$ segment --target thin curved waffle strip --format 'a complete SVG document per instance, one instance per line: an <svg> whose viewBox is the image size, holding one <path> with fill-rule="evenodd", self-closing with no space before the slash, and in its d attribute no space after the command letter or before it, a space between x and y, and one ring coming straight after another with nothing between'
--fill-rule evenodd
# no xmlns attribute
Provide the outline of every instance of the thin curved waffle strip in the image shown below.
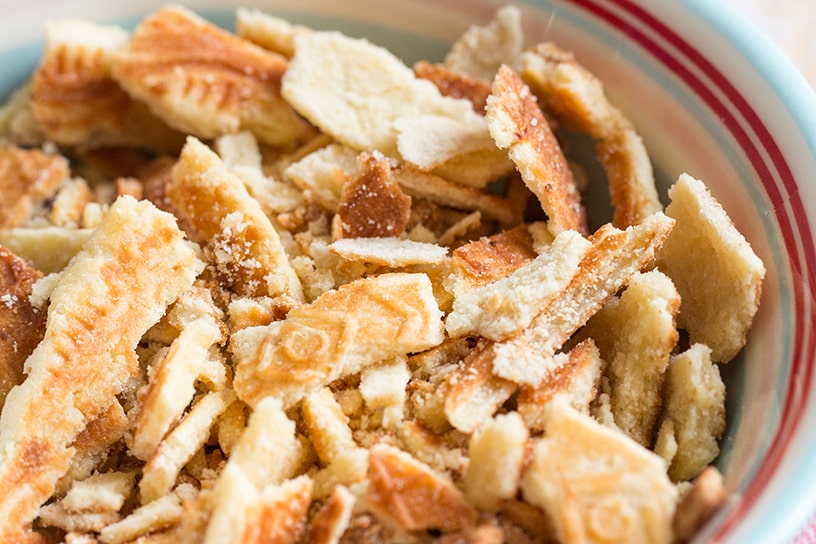
<svg viewBox="0 0 816 544"><path fill-rule="evenodd" d="M572 54L561 50L553 43L543 43L521 54L521 76L538 98L543 109L559 123L570 129L584 132L599 140L597 145L598 155L607 173L610 194L615 211L613 224L620 229L635 224L652 214L663 209L657 194L651 165L644 145L631 123L605 96L602 83L590 72L578 63Z"/></svg>
<svg viewBox="0 0 816 544"><path fill-rule="evenodd" d="M492 92L487 101L486 118L491 135L500 149L507 149L523 180L537 198L548 217L548 225L552 234L556 235L565 230L574 230L587 234L586 213L581 203L580 194L563 152L528 87L512 69L505 65L498 70L492 85Z"/></svg>

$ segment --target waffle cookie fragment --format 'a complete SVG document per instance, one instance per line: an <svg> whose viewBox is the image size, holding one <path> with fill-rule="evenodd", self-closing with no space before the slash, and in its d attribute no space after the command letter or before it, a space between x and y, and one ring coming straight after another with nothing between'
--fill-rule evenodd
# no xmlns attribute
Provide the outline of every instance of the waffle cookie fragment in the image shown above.
<svg viewBox="0 0 816 544"><path fill-rule="evenodd" d="M45 52L41 63L34 75L31 87L31 105L33 113L48 139L62 145L89 148L118 145L134 146L160 152L176 152L183 140L183 135L173 130L149 112L145 105L133 99L114 79L112 73L115 54L128 43L129 36L124 29L114 26L103 26L80 20L69 19L51 21L45 24Z"/></svg>
<svg viewBox="0 0 816 544"><path fill-rule="evenodd" d="M441 314L434 299L430 282L425 274L409 274L393 273L350 283L333 292L326 293L311 304L289 312L286 319L261 328L245 329L233 336L231 348L236 358L235 387L240 398L251 405L267 395L274 395L284 399L285 405L290 405L312 390L345 375L357 373L366 366L388 358L434 347L443 340Z"/></svg>
<svg viewBox="0 0 816 544"><path fill-rule="evenodd" d="M521 77L540 101L541 106L554 120L570 129L584 132L598 140L597 149L599 158L607 174L611 200L615 209L613 224L621 229L634 224L663 209L658 197L651 165L644 144L632 125L620 110L610 103L604 92L603 85L596 77L576 60L573 54L562 50L552 43L544 42L526 51L521 55Z"/></svg>
<svg viewBox="0 0 816 544"><path fill-rule="evenodd" d="M20 538L36 515L36 511L52 494L57 480L67 469L74 450L67 448L87 424L109 406L137 370L135 347L142 335L161 315L167 305L189 286L200 269L200 263L191 247L185 243L171 216L157 210L150 204L124 197L117 202L95 234L65 272L51 295L45 337L26 362L27 379L9 394L0 419L0 442L3 454L0 460L0 487L5 488L0 531L4 541Z"/></svg>
<svg viewBox="0 0 816 544"><path fill-rule="evenodd" d="M282 55L267 51L222 30L180 6L167 6L149 17L139 25L127 46L116 52L113 62L113 77L129 94L146 104L159 117L178 130L203 138L212 138L225 133L234 133L243 128L254 132L260 140L273 145L285 145L297 142L306 127L280 95L281 80L288 64Z"/></svg>
<svg viewBox="0 0 816 544"><path fill-rule="evenodd" d="M556 139L527 86L515 72L506 65L498 70L492 86L492 93L487 100L486 120L492 136L500 148L508 148L510 157L516 165L525 183L539 200L548 218L548 225L552 234L556 235L565 230L576 230L586 234L586 213L580 201L580 195L571 171Z"/></svg>
<svg viewBox="0 0 816 544"><path fill-rule="evenodd" d="M4 197L0 201L0 228L8 228L20 225L28 221L37 206L55 195L59 187L68 178L69 170L65 158L57 155L50 155L37 150L28 150L10 146L0 146L0 188Z"/></svg>
<svg viewBox="0 0 816 544"><path fill-rule="evenodd" d="M522 492L531 503L544 509L552 518L559 540L565 542L671 542L671 525L678 493L666 474L662 459L613 430L605 428L590 418L579 414L559 399L551 404L546 422L547 434L535 447L532 463L523 475Z"/></svg>
<svg viewBox="0 0 816 544"><path fill-rule="evenodd" d="M34 284L43 275L29 263L15 255L0 245L0 323L4 332L0 340L0 410L9 391L24 380L23 366L26 359L42 339L45 329L45 312L30 303L29 297Z"/></svg>
<svg viewBox="0 0 816 544"><path fill-rule="evenodd" d="M744 345L748 329L758 308L765 268L762 262L728 216L722 207L701 181L684 174L680 176L670 190L669 196L671 201L665 213L677 221L677 229L667 241L666 246L658 255L658 267L673 279L683 300L678 318L679 325L689 331L692 342L706 343L712 350L712 359L717 362L726 362L734 358Z"/></svg>

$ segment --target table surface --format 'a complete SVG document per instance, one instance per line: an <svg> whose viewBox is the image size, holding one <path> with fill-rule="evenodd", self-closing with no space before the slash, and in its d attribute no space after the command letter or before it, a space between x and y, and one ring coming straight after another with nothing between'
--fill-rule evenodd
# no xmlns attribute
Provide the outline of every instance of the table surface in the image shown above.
<svg viewBox="0 0 816 544"><path fill-rule="evenodd" d="M774 41L799 69L814 88L816 88L816 0L722 0L745 16ZM795 540L791 544L816 544L816 514Z"/></svg>

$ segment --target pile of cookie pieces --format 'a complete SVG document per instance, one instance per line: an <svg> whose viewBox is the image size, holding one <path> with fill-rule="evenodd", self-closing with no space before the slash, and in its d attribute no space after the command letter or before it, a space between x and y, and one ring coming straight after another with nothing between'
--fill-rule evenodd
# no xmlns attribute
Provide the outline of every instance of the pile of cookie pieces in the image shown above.
<svg viewBox="0 0 816 544"><path fill-rule="evenodd" d="M725 425L725 387L717 368L740 352L757 308L765 268L702 182L682 174L661 205L643 143L630 122L606 99L601 82L553 43L525 44L518 8L502 7L485 26L468 28L442 63L420 62L412 68L369 41L298 26L257 10L239 9L235 35L170 5L148 16L133 32L72 19L46 24L44 56L31 79L0 111L0 261L0 365L0 540L7 542L126 543L335 542L674 542L687 540L729 499L714 461ZM580 165L566 158L558 134L565 128L594 138L615 211L612 221L591 232L580 194L587 180Z"/></svg>

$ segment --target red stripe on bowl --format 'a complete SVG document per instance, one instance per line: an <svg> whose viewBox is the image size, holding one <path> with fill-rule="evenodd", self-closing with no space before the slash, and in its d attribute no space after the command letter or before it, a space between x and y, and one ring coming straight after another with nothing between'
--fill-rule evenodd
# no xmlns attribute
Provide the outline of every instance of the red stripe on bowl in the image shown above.
<svg viewBox="0 0 816 544"><path fill-rule="evenodd" d="M595 0L565 0L603 20L631 38L688 85L722 121L750 161L773 205L773 211L780 224L793 278L796 325L795 329L791 373L781 413L780 425L758 470L743 494L742 500L719 530L717 538L725 536L758 499L773 477L804 414L811 387L814 369L816 310L812 304L805 305L807 299L816 289L816 278L809 271L816 261L813 237L795 179L789 166L770 132L744 97L710 61L658 19L642 8L628 0L608 0L639 23L634 25ZM673 55L682 55L720 91L742 118L743 123L732 113L732 109L717 96L703 80ZM642 31L642 27L648 28L676 49L676 53L667 50ZM758 148L744 126L751 127L762 148ZM770 159L771 164L766 163L762 150ZM786 213L786 202L793 213ZM797 233L802 245L800 249L797 243ZM812 334L806 334L806 326Z"/></svg>

